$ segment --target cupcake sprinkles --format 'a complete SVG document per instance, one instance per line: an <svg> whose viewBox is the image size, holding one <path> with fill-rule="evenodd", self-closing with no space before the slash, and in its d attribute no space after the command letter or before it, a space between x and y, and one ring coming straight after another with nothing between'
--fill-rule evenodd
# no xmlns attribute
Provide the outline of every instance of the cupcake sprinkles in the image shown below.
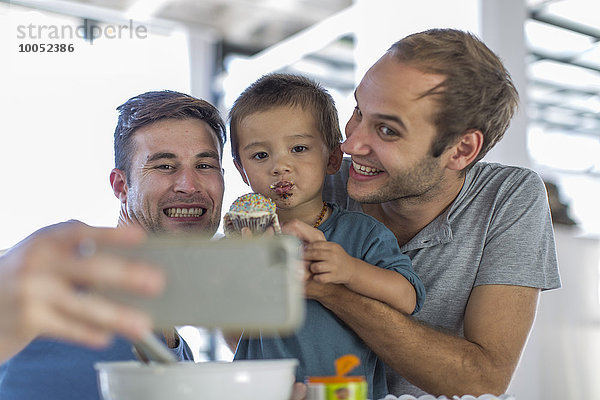
<svg viewBox="0 0 600 400"><path fill-rule="evenodd" d="M258 193L250 193L239 197L233 202L223 219L224 225L224 231L226 236L233 236L240 235L242 227L247 227L251 229L252 233L263 233L268 227L272 225L276 234L280 234L281 230L276 212L276 204L270 199Z"/></svg>

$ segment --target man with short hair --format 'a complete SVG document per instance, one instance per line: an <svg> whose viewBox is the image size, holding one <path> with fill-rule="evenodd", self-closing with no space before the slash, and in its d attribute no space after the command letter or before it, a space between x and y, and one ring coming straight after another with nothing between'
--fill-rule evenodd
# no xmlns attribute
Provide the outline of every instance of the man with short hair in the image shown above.
<svg viewBox="0 0 600 400"><path fill-rule="evenodd" d="M367 72L355 92L356 108L346 127L346 139L341 149L352 157L344 161L341 171L328 182L329 193L325 198L351 210L361 210L383 222L395 234L402 251L412 259L415 270L425 284L427 299L422 310L415 316L404 315L377 301L354 293L343 286L309 281L306 288L307 296L318 300L351 327L387 363L389 388L392 394L477 395L484 393L500 394L506 391L533 323L540 290L559 288L560 284L552 226L544 185L537 174L527 169L479 161L503 135L517 106L518 96L509 75L496 55L473 35L453 29L434 29L408 36L393 45ZM310 241L310 232L295 232L306 239Z"/></svg>
<svg viewBox="0 0 600 400"><path fill-rule="evenodd" d="M225 127L217 109L209 103L178 92L162 91L144 93L129 100L118 108L120 113L115 135L115 169L111 170L110 181L115 195L121 203L118 227L130 225L140 227L149 232L202 232L213 236L219 225L224 187L221 160L225 136ZM47 338L38 337L0 367L0 396L3 400L16 399L99 399L94 362L134 359L131 342L118 336L109 347L101 350L89 349ZM186 345L175 336L169 335L166 340L180 358L191 359L191 354ZM85 297L93 295L81 293L81 303L86 304Z"/></svg>

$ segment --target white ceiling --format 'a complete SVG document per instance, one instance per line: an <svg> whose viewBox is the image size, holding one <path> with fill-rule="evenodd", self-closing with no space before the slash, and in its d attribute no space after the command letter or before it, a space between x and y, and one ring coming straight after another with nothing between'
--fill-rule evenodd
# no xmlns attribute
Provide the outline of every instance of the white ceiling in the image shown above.
<svg viewBox="0 0 600 400"><path fill-rule="evenodd" d="M600 4L599 0L527 0L529 15L525 28L528 49L529 103L529 115L532 123L547 129L600 138ZM19 0L9 2L84 18L97 19L118 17L138 20L157 19L214 31L222 40L224 51L252 54L271 46L319 22L352 5L353 0L98 0ZM347 42L340 46L338 42L301 60L309 69L322 71L317 78L340 90L351 90L353 85L352 44Z"/></svg>
<svg viewBox="0 0 600 400"><path fill-rule="evenodd" d="M143 21L153 18L163 21L170 21L204 29L214 30L227 43L237 47L257 51L272 45L291 35L312 25L351 5L353 0L26 0L20 1L9 2L18 5L23 5L90 19L100 16L119 16Z"/></svg>

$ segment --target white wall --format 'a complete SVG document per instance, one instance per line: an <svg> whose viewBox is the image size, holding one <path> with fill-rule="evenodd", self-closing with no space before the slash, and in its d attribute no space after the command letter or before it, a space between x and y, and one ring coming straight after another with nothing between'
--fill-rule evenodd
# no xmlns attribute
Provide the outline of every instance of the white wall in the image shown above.
<svg viewBox="0 0 600 400"><path fill-rule="evenodd" d="M525 42L524 25L527 15L525 0L480 0L480 36L487 46L499 56L512 77L513 82L519 93L519 108L503 138L485 157L486 161L500 162L505 164L532 167L527 146L527 132L528 120L526 112L527 108L527 88L526 59L527 51Z"/></svg>
<svg viewBox="0 0 600 400"><path fill-rule="evenodd" d="M521 361L509 390L519 400L531 400L600 399L600 298L599 294L600 248L600 240L580 237L576 229L558 226L555 232L559 265L563 288L542 293L535 324Z"/></svg>
<svg viewBox="0 0 600 400"><path fill-rule="evenodd" d="M19 25L78 27L82 22L73 18L0 3L0 111L0 147L4 167L0 189L0 249L8 248L41 227L70 219L78 219L91 225L114 226L117 222L119 203L112 192L109 182L109 174L114 165L113 134L117 120L116 107L135 95L151 90L171 89L186 92L190 92L189 65L185 36L179 32L155 33L151 31L144 38L98 39L92 44L77 38L64 38L56 42L75 46L72 53L18 53L17 44L37 41L29 40L18 41L15 34Z"/></svg>

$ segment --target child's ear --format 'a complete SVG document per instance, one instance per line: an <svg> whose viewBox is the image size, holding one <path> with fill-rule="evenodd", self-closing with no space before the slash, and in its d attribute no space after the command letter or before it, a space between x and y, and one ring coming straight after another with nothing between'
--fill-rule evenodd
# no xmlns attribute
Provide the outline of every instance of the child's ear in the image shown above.
<svg viewBox="0 0 600 400"><path fill-rule="evenodd" d="M236 168L240 174L244 182L249 186L250 186L250 184L245 171L243 167L239 162L239 161L234 159L233 161Z"/></svg>
<svg viewBox="0 0 600 400"><path fill-rule="evenodd" d="M330 175L335 174L339 169L341 165L343 157L343 152L341 151L340 144L335 145L337 146L330 152L326 173Z"/></svg>

